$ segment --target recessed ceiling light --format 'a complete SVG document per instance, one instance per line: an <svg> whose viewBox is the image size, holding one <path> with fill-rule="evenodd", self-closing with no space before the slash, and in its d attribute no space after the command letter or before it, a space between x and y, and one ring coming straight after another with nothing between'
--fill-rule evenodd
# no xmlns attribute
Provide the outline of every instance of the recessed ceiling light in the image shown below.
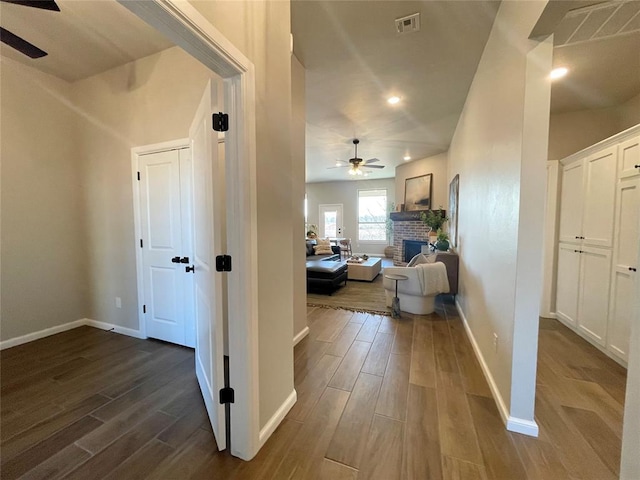
<svg viewBox="0 0 640 480"><path fill-rule="evenodd" d="M553 79L558 79L564 77L568 72L568 68L564 67L560 67L552 70L550 74L550 78Z"/></svg>
<svg viewBox="0 0 640 480"><path fill-rule="evenodd" d="M334 164L338 167L342 166L342 162L340 161L336 161L336 164Z"/></svg>
<svg viewBox="0 0 640 480"><path fill-rule="evenodd" d="M400 101L400 97L396 96L391 96L393 97L389 97L387 100L388 103L394 105L399 103Z"/></svg>
<svg viewBox="0 0 640 480"><path fill-rule="evenodd" d="M407 155L408 156L404 156L403 159L404 161L408 161L411 160L411 157Z"/></svg>

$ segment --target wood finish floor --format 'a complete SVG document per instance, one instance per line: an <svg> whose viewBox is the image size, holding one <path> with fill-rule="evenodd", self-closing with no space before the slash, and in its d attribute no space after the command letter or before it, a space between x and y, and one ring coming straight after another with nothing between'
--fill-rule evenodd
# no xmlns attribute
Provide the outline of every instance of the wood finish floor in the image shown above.
<svg viewBox="0 0 640 480"><path fill-rule="evenodd" d="M625 371L556 321L541 321L537 415L541 436L536 439L506 432L454 306L441 303L437 312L428 316L406 316L402 319L311 307L308 312L310 335L295 348L295 380L299 400L254 461L246 463L216 449L195 379L192 350L154 341L143 341L86 326L1 352L1 478L140 479L370 479L617 479L620 452Z"/></svg>

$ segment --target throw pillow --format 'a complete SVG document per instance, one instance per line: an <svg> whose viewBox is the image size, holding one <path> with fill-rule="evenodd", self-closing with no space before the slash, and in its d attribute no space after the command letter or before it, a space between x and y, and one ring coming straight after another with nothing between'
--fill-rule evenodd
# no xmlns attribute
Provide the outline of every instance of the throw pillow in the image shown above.
<svg viewBox="0 0 640 480"><path fill-rule="evenodd" d="M416 266L420 264L429 263L431 263L428 258L428 257L421 253L419 253L413 257L407 265L407 267L412 267Z"/></svg>
<svg viewBox="0 0 640 480"><path fill-rule="evenodd" d="M314 243L310 242L306 242L306 252L307 256L314 255Z"/></svg>
<svg viewBox="0 0 640 480"><path fill-rule="evenodd" d="M318 239L317 241L317 245L313 247L316 255L333 254L333 250L331 248L331 244L329 239Z"/></svg>
<svg viewBox="0 0 640 480"><path fill-rule="evenodd" d="M318 255L332 254L334 253L329 244L329 246L319 245L315 245L314 248L315 254Z"/></svg>

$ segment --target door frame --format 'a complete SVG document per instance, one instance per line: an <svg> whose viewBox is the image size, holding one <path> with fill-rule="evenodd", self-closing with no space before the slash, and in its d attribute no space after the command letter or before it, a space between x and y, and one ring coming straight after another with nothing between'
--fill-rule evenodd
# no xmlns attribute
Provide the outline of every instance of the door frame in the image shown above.
<svg viewBox="0 0 640 480"><path fill-rule="evenodd" d="M229 364L229 373L235 393L235 403L230 404L230 425L233 436L230 450L233 455L249 461L260 449L259 406L257 257L256 141L255 108L256 99L255 84L255 69L253 63L186 0L116 0L122 5L168 38L223 79L225 108L229 116L229 130L225 135L225 173L227 218L243 218L243 222L227 222L227 253L233 257L233 271L227 273L228 297L228 328L229 351L235 353Z"/></svg>
<svg viewBox="0 0 640 480"><path fill-rule="evenodd" d="M138 319L139 331L142 338L148 339L146 321L146 316L143 310L143 305L145 304L144 293L143 253L138 243L142 237L142 225L140 207L140 185L136 178L138 173L139 157L143 155L158 153L170 150L175 150L185 148L190 148L190 142L189 138L185 138L175 140L131 148L132 187L133 191L134 221L134 227L136 247L136 269L138 297L137 307L138 311Z"/></svg>

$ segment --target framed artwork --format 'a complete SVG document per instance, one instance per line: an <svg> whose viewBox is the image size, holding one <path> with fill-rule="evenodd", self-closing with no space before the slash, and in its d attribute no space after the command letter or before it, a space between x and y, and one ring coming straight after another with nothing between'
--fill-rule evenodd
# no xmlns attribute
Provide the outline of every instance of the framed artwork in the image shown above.
<svg viewBox="0 0 640 480"><path fill-rule="evenodd" d="M459 174L456 174L449 186L449 232L451 245L455 247L458 245L458 214L459 192Z"/></svg>
<svg viewBox="0 0 640 480"><path fill-rule="evenodd" d="M405 211L422 210L428 210L432 208L431 202L432 194L432 174L427 174L425 175L409 178L405 180L405 202L404 200Z"/></svg>

